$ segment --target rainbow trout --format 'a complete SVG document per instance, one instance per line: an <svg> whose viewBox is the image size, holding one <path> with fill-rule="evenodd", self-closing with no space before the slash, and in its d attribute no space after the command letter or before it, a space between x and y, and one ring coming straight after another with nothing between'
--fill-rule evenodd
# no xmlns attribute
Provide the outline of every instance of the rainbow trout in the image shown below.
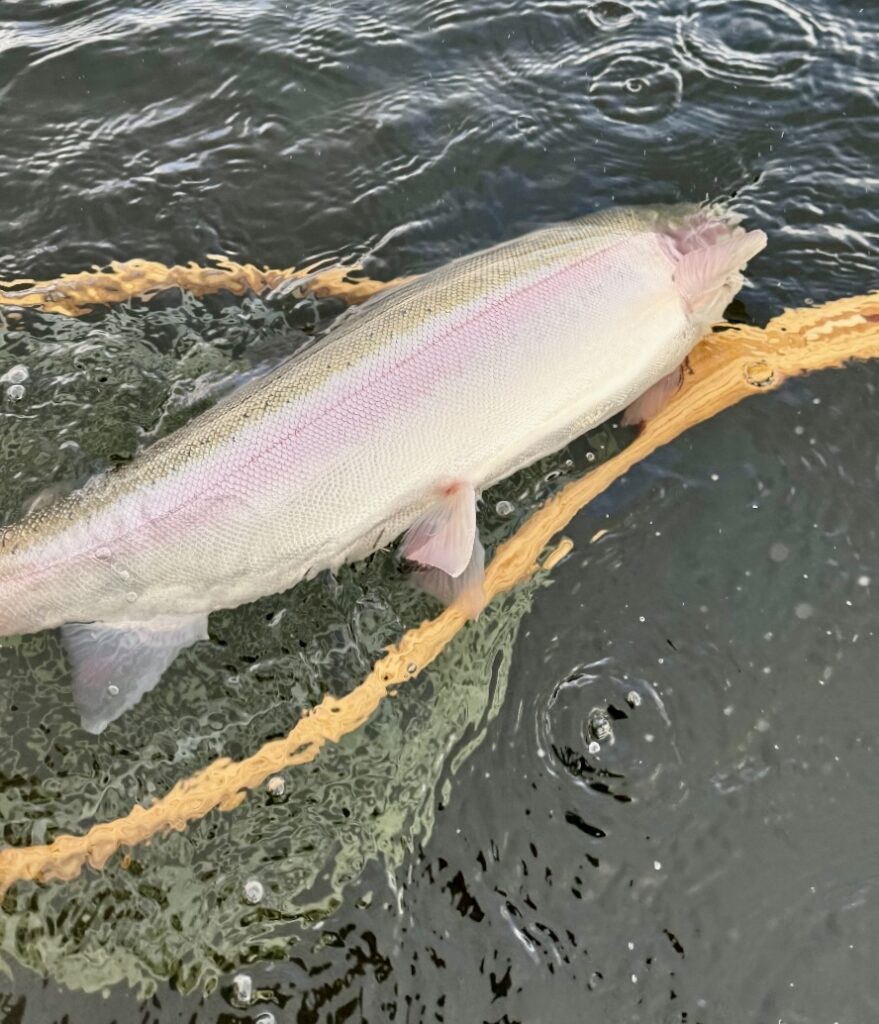
<svg viewBox="0 0 879 1024"><path fill-rule="evenodd" d="M460 598L479 608L483 562L475 517L480 490L555 450L628 406L627 423L645 419L675 390L680 363L742 285L743 266L765 246L765 234L740 228L737 217L720 207L615 208L541 230L462 258L385 293L344 317L324 338L199 416L125 465L1 531L0 538L0 636L61 627L84 728L97 733L154 687L180 650L207 636L207 614L287 589L303 578L363 557L405 533L400 554L417 565L424 587L447 600Z"/></svg>

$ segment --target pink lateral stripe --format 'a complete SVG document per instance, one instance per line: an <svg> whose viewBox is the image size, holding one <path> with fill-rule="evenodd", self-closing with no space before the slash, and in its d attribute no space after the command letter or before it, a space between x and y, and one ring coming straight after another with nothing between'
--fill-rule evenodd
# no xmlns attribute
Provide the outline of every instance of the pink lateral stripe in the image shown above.
<svg viewBox="0 0 879 1024"><path fill-rule="evenodd" d="M290 446L310 435L314 436L321 459L351 444L350 425L352 419L370 426L358 436L358 445L368 439L386 421L371 397L376 385L376 379L361 380L375 364L365 361L347 378L338 379L341 393L320 404L305 422L267 439L258 452L224 465L221 473L201 481L199 488L172 507L111 536L104 535L89 548L32 569L18 579L37 579L72 561L94 558L96 551L107 544L118 544L132 537L145 539L159 524L184 512L196 501L204 497L210 505L223 503L222 486L232 477L238 477L282 448ZM576 281L581 270L632 240L623 239L522 285L515 293L467 309L467 314L388 367L381 379L393 378L395 395L400 401L397 409L416 406L416 399L429 398L448 377L463 376L469 370L466 361L479 352L478 335L472 330L475 326L501 311L507 319L523 312L534 295L548 291L550 300L565 292ZM142 490L124 498L143 503L147 497ZM327 430L327 422L337 416L339 429ZM169 477L155 486L160 489L179 477ZM283 420L289 413L279 413L277 418ZM446 349L441 348L448 341L454 342ZM344 385L356 382L358 386L349 388ZM206 518L202 509L197 520Z"/></svg>

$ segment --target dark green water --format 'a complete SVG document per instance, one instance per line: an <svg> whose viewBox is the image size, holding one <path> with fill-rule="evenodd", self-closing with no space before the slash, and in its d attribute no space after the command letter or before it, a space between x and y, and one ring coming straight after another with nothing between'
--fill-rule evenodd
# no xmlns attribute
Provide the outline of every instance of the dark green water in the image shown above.
<svg viewBox="0 0 879 1024"><path fill-rule="evenodd" d="M546 580L502 598L360 732L285 779L284 795L256 794L238 809L206 820L68 885L15 887L0 909L0 1018L12 1024L135 1022L646 1022L650 1024L861 1024L879 1015L879 845L876 665L879 366L863 365L806 379L726 413L654 456L573 523L574 553ZM675 201L736 190L738 207L771 237L735 312L760 322L784 307L877 288L879 149L879 8L866 0L730 0L359 3L7 1L0 9L0 95L3 99L0 277L42 277L135 256L180 262L216 253L281 267L324 256L363 262L375 276L414 272L537 225L617 202ZM251 606L211 617L211 640L184 654L155 693L97 740L79 730L56 637L45 635L0 644L0 813L5 844L38 843L125 812L220 755L243 756L291 726L304 706L356 684L382 648L432 609L401 580L390 557L380 557ZM262 364L297 346L313 319L337 310L169 294L75 321L35 314L1 322L0 468L0 521L13 519L34 494L126 459ZM506 537L546 495L626 443L624 433L608 427L493 491L485 505L484 537ZM590 753L590 716L609 715L614 737ZM234 998L235 975L252 979L250 1006ZM253 906L243 892L256 879L265 895Z"/></svg>

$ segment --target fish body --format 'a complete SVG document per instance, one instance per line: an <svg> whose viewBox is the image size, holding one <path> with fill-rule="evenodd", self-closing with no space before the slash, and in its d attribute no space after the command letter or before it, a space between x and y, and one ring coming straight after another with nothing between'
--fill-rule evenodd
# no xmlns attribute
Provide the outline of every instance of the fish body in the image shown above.
<svg viewBox="0 0 879 1024"><path fill-rule="evenodd" d="M409 530L403 552L450 585L478 577L482 560L474 521L476 494L622 410L672 374L742 284L740 269L766 243L762 232L746 232L724 210L682 206L614 209L541 230L468 256L375 298L349 314L322 339L146 450L134 460L0 533L0 636L63 626L85 725L97 731L152 687L180 648L205 635L206 614L286 589L307 576L365 556Z"/></svg>

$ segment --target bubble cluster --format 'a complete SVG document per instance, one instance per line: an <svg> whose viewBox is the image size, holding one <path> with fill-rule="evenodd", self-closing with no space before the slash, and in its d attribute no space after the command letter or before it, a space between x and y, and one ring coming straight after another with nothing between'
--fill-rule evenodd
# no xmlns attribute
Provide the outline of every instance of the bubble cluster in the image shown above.
<svg viewBox="0 0 879 1024"><path fill-rule="evenodd" d="M539 748L554 772L578 786L613 795L618 799L629 800L624 791L641 779L648 779L656 763L665 755L664 744L649 746L658 735L671 743L672 738L662 702L651 683L640 682L635 690L632 680L616 673L608 661L572 671L554 686L542 706L537 707L537 732ZM612 785L606 780L617 780Z"/></svg>
<svg viewBox="0 0 879 1024"><path fill-rule="evenodd" d="M0 378L0 383L5 384L5 397L10 402L19 402L25 397L26 393L25 383L29 380L30 373L28 367L22 364L17 364L6 371Z"/></svg>

